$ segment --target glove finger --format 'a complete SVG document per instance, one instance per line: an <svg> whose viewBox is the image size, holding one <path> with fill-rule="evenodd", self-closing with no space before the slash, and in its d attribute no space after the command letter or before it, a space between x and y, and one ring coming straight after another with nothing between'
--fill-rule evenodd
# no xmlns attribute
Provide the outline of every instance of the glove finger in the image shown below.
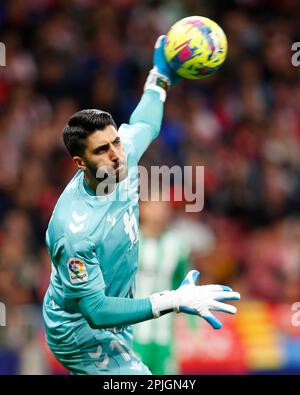
<svg viewBox="0 0 300 395"><path fill-rule="evenodd" d="M199 271L195 270L191 270L187 275L183 281L182 282L180 286L180 287L184 285L195 285L198 279L200 274Z"/></svg>
<svg viewBox="0 0 300 395"><path fill-rule="evenodd" d="M153 64L158 66L158 68L164 70L166 67L167 69L167 63L165 59L164 50L165 36L161 35L162 36L159 36L155 43L154 49L155 47L153 58Z"/></svg>
<svg viewBox="0 0 300 395"><path fill-rule="evenodd" d="M209 309L211 310L224 312L225 313L234 314L237 312L237 308L234 306L217 301L212 301L210 304Z"/></svg>
<svg viewBox="0 0 300 395"><path fill-rule="evenodd" d="M171 86L175 86L182 78L178 75L176 74L174 70L171 69L166 59L165 54L164 48L165 48L167 38L166 35L162 35L157 38L154 48L153 63L153 65L157 67L160 73L161 73L169 79Z"/></svg>
<svg viewBox="0 0 300 395"><path fill-rule="evenodd" d="M216 284L211 284L209 285L204 285L200 287L203 288L204 288L209 291L220 291L229 292L233 290L230 287L222 285Z"/></svg>
<svg viewBox="0 0 300 395"><path fill-rule="evenodd" d="M211 313L207 310L205 312L201 314L201 317L207 321L214 329L221 329L222 327L222 325L220 321Z"/></svg>
<svg viewBox="0 0 300 395"><path fill-rule="evenodd" d="M235 300L240 300L240 295L239 293L234 291L230 292L229 291L226 291L222 292L215 292L212 296L214 300L218 301Z"/></svg>
<svg viewBox="0 0 300 395"><path fill-rule="evenodd" d="M154 48L156 49L160 47L164 47L165 42L166 38L166 36L164 35L162 35L158 37L155 43L155 44Z"/></svg>
<svg viewBox="0 0 300 395"><path fill-rule="evenodd" d="M190 308L183 306L179 306L179 311L177 312L182 313L194 315L199 315L199 312L198 311L191 308Z"/></svg>

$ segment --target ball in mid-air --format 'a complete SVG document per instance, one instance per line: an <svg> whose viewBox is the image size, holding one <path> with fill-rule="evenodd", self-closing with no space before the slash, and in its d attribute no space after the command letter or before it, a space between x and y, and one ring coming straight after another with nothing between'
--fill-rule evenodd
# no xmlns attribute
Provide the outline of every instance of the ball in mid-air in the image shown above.
<svg viewBox="0 0 300 395"><path fill-rule="evenodd" d="M166 36L166 41L164 49L165 56L171 68L181 77L189 79L199 79L207 77L216 72L221 66L225 60L227 55L227 39L225 34L219 25L208 18L199 16L191 16L180 20L173 25Z"/></svg>

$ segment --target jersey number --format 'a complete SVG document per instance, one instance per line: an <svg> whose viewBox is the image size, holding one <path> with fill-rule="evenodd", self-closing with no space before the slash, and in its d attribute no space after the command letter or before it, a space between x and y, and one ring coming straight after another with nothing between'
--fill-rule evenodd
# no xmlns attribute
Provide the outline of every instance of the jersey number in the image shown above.
<svg viewBox="0 0 300 395"><path fill-rule="evenodd" d="M97 349L95 353L89 353L90 358L99 360L94 362L96 366L102 369L106 369L109 363L109 357L107 353L103 353L101 345L98 345ZM135 357L134 353L130 350L126 351L122 344L115 340L112 340L109 345L110 350L113 351L115 350L119 352L119 353L126 362L130 361L132 357L135 358ZM102 363L98 361L103 358L103 359Z"/></svg>

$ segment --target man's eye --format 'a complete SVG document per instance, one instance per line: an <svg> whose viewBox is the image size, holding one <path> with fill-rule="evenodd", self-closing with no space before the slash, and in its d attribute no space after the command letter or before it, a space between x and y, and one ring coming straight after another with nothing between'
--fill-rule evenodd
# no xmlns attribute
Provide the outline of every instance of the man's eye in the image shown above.
<svg viewBox="0 0 300 395"><path fill-rule="evenodd" d="M120 144L120 140L118 140L114 142L115 147L116 146Z"/></svg>

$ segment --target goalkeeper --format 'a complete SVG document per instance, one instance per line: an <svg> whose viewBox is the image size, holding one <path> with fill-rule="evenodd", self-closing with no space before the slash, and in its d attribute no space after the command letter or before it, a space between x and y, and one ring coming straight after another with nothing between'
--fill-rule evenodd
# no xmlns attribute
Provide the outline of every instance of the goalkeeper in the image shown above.
<svg viewBox="0 0 300 395"><path fill-rule="evenodd" d="M219 285L196 286L198 271L190 271L177 290L168 290L140 299L134 299L134 281L138 259L138 161L151 142L159 134L163 113L163 107L168 87L175 84L175 77L168 67L163 54L164 37L160 36L156 43L154 53L154 65L146 81L143 95L128 124L122 124L118 131L110 114L99 110L82 110L72 116L63 132L64 142L79 170L60 196L50 220L46 235L46 241L52 264L50 284L44 299L43 312L47 342L54 355L73 374L152 374L149 370L132 351L132 324L152 319L171 312L180 312L198 315L209 322L215 330L221 328L221 324L213 314L214 310L232 314L236 313L236 308L222 301L238 300L240 296L228 287ZM120 198L124 192L128 198ZM131 188L127 192L128 182Z"/></svg>

